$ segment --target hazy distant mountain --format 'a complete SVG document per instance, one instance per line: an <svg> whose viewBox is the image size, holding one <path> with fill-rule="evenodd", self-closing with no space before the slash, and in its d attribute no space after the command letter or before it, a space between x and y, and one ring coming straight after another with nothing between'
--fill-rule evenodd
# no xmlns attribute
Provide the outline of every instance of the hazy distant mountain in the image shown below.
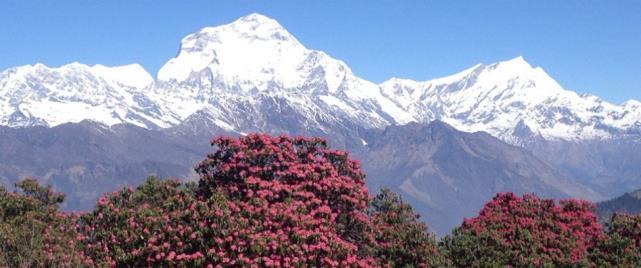
<svg viewBox="0 0 641 268"><path fill-rule="evenodd" d="M131 125L116 125L110 127L87 121L79 123L69 123L50 128L41 127L21 128L0 127L0 179L9 187L16 181L25 177L33 176L51 185L67 194L66 209L90 209L95 203L96 198L106 191L112 191L126 185L136 185L144 180L148 175L168 176L184 178L189 177L190 167L199 161L207 150L207 140L186 144L175 138L157 130L150 130Z"/></svg>
<svg viewBox="0 0 641 268"><path fill-rule="evenodd" d="M600 220L605 222L610 220L611 216L615 213L633 214L637 214L641 213L641 190L635 190L637 191L630 192L616 198L606 201L597 203L597 213L599 216Z"/></svg>
<svg viewBox="0 0 641 268"><path fill-rule="evenodd" d="M366 138L367 144L365 151L361 155L364 168L367 172L368 184L375 189L382 186L391 188L400 193L423 215L437 233L443 234L461 223L464 217L472 217L498 192L512 191L520 194L533 192L545 197L566 198L572 197L598 201L601 196L587 187L573 181L572 177L565 176L548 163L540 160L523 148L509 145L485 133L469 133L461 132L446 124L438 121L428 124L417 124L413 123L402 126L391 126L383 130L372 131Z"/></svg>
<svg viewBox="0 0 641 268"><path fill-rule="evenodd" d="M555 164L559 170L575 178L582 183L587 185L606 196L615 197L630 191L641 188L641 143L638 136L632 136L599 140L566 141L560 140L547 140L539 138L531 139L522 146L530 151L539 158Z"/></svg>
<svg viewBox="0 0 641 268"><path fill-rule="evenodd" d="M429 124L412 123L404 126L390 126L383 130L360 130L363 140L355 141L348 137L356 133L335 134L330 142L332 147L349 148L354 157L362 161L368 185L373 192L382 186L391 188L403 194L439 234L443 234L460 223L463 218L475 215L484 203L497 191L533 192L549 197L575 197L596 200L603 198L596 193L561 174L552 166L538 159L523 149L505 143L485 133L463 133L442 122L436 121ZM23 177L34 176L68 194L67 209L87 209L93 206L95 198L105 191L112 191L126 185L136 185L150 175L196 179L192 168L211 150L208 143L211 137L221 134L236 135L214 125L214 120L206 114L199 113L175 127L157 130L147 129L132 125L115 125L111 127L87 121L65 124L50 128L41 127L21 128L0 127L0 178L5 178L5 184L10 184ZM332 140L345 141L337 144Z"/></svg>

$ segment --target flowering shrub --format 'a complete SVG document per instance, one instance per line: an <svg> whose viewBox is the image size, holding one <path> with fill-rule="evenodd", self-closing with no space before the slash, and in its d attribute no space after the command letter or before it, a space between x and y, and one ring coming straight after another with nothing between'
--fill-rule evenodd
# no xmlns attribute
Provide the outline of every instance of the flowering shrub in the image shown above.
<svg viewBox="0 0 641 268"><path fill-rule="evenodd" d="M216 138L212 143L216 150L197 166L196 171L201 175L198 184L184 185L177 181L159 181L152 177L136 189L124 189L99 198L95 211L80 217L78 237L84 246L88 264L104 266L231 266L360 267L401 265L425 266L437 263L431 258L438 253L433 238L422 223L418 223L409 206L398 202L398 198L386 192L371 203L376 205L369 211L369 197L359 163L349 158L345 152L328 149L324 140L313 138L291 138L284 136L251 135L240 138Z"/></svg>
<svg viewBox="0 0 641 268"><path fill-rule="evenodd" d="M284 136L251 135L237 139L222 137L211 142L217 149L215 153L208 156L196 169L201 176L198 192L203 199L215 194L226 195L233 210L232 215L244 228L233 234L234 248L228 247L227 252L243 252L247 258L260 265L349 266L367 266L374 263L371 253L373 238L367 213L368 193L364 185L364 176L357 161L351 160L345 152L328 149L325 141L317 138L291 138Z"/></svg>
<svg viewBox="0 0 641 268"><path fill-rule="evenodd" d="M457 266L514 266L518 267L529 266L584 266L589 264L588 257L588 250L596 244L602 237L602 231L592 210L593 206L587 202L571 200L562 201L558 204L548 199L540 199L533 195L526 195L521 198L511 193L501 193L485 206L478 217L465 220L462 226L456 229L451 236L444 239L443 244L448 255Z"/></svg>
<svg viewBox="0 0 641 268"><path fill-rule="evenodd" d="M265 135L250 135L239 139L220 137L211 143L217 149L195 168L201 177L198 184L183 185L176 181L159 181L152 178L136 189L126 189L106 195L99 199L95 210L80 219L78 239L86 246L85 251L90 264L113 266L318 266L326 267L349 266L377 266L379 262L374 254L378 248L368 210L369 197L358 162L351 160L345 152L327 149L325 141L320 139L273 137ZM414 233L430 239L424 228ZM401 245L403 241L398 240L394 243Z"/></svg>
<svg viewBox="0 0 641 268"><path fill-rule="evenodd" d="M641 267L641 215L635 215L615 214L612 218L607 231L607 238L600 243L593 251L592 258L595 264L599 267Z"/></svg>
<svg viewBox="0 0 641 268"><path fill-rule="evenodd" d="M83 252L79 249L75 239L74 221L78 219L76 215L57 212L58 206L64 199L64 195L53 191L50 187L41 187L35 179L26 179L16 184L18 192L8 192L0 186L0 267L38 267L77 266L84 261Z"/></svg>
<svg viewBox="0 0 641 268"><path fill-rule="evenodd" d="M375 255L382 265L388 267L396 267L412 265L420 267L441 267L447 265L448 263L444 256L440 251L436 243L435 237L428 232L427 227L424 223L418 221L419 216L414 214L411 207L407 204L402 202L399 196L388 189L382 189L380 193L373 199L370 205L370 213L375 231L376 246L375 247Z"/></svg>
<svg viewBox="0 0 641 268"><path fill-rule="evenodd" d="M129 188L102 197L98 200L96 209L91 213L83 216L80 221L80 233L79 238L84 244L87 255L91 257L90 264L100 265L138 267L151 265L156 266L205 266L206 260L224 263L222 259L231 257L220 253L218 240L226 238L231 229L230 225L235 222L229 218L229 210L223 197L213 197L207 200L197 200L192 185L185 186L175 180L159 181L152 177L136 190Z"/></svg>

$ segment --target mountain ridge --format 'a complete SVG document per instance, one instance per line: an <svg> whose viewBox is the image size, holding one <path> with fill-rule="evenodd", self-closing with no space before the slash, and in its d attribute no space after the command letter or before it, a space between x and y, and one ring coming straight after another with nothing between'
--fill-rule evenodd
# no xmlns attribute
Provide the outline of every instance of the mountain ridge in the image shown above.
<svg viewBox="0 0 641 268"><path fill-rule="evenodd" d="M436 120L430 123L411 123L400 126L389 126L382 130L370 130L365 135L368 144L362 153L357 151L357 158L361 160L367 175L368 186L373 189L385 187L397 192L426 218L434 232L442 235L448 232L452 226L460 224L463 218L477 213L485 202L490 199L498 192L514 192L518 194L532 193L553 198L577 198L595 201L603 200L604 197L559 171L555 166L540 159L522 147L510 145L484 132L469 133L460 131L444 122Z"/></svg>
<svg viewBox="0 0 641 268"><path fill-rule="evenodd" d="M352 124L362 128L382 128L386 126L440 120L468 132L485 131L509 143L518 144L529 138L518 135L520 129L530 130L527 134L551 139L581 140L614 138L641 132L641 102L630 100L620 105L611 104L591 95L581 95L563 88L540 67L532 67L522 56L492 64L478 64L459 73L426 81L392 78L380 84L373 83L354 75L347 64L318 50L308 49L275 20L253 12L228 24L204 28L182 39L179 52L159 70L155 80L138 64L110 67L74 63L51 69L41 64L10 68L0 73L0 93L6 98L0 98L0 125L15 127L38 125L50 126L89 119L108 125L129 123L151 129L175 126L196 112L206 110L213 115L218 126L234 132L265 131L261 117L273 110L262 110L276 102L298 114L307 129L325 129L320 121L340 125ZM239 123L234 119L247 112L262 114L254 121ZM17 77L16 69L21 69L25 72Z"/></svg>
<svg viewBox="0 0 641 268"><path fill-rule="evenodd" d="M612 199L597 203L596 206L596 211L598 215L601 222L609 222L614 214L624 214L635 215L641 213L641 189L639 189L634 191L628 192L618 197Z"/></svg>
<svg viewBox="0 0 641 268"><path fill-rule="evenodd" d="M430 224L430 228L441 234L447 233L453 226L457 226L463 218L475 215L485 201L490 200L496 191L535 192L542 196L560 198L583 198L601 201L602 196L558 172L555 167L538 159L523 148L507 144L484 132L472 133L461 132L441 121L428 123L412 123L401 126L392 125L382 129L359 130L354 132L337 132L325 137L332 148L347 150L353 158L361 161L368 186L373 192L384 186L400 193ZM87 120L76 123L67 123L52 127L12 128L0 125L0 183L9 186L24 177L34 177L66 194L65 210L89 210L102 192L116 190L121 187L138 185L149 175L190 180L197 178L193 166L214 149L208 144L211 138L219 135L234 136L240 135L213 125L209 114L202 112L194 115L177 126L155 130L129 124L108 126ZM286 131L276 124L270 127L272 135L289 134L293 135L322 136L297 130Z"/></svg>

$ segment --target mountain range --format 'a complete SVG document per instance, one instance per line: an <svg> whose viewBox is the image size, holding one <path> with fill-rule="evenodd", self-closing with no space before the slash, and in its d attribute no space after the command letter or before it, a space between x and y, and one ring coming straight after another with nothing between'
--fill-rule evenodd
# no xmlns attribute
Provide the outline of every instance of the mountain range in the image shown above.
<svg viewBox="0 0 641 268"><path fill-rule="evenodd" d="M176 57L169 59L154 78L138 64L112 67L74 63L54 68L39 64L11 68L0 73L0 178L6 185L24 176L36 176L69 193L68 209L87 209L99 193L143 180L149 174L193 178L191 167L208 152L207 142L214 134L243 135L252 132L283 133L326 137L333 146L348 150L363 161L370 187L390 187L403 194L422 214L438 233L445 233L467 216L472 216L496 191L535 192L541 195L562 198L571 197L600 200L641 187L641 102L631 100L619 105L609 103L595 96L575 93L562 87L540 67L531 66L522 56L492 64L479 64L451 76L425 81L392 78L378 85L355 75L345 63L321 51L306 48L276 20L254 13L222 26L204 28L182 39Z"/></svg>
<svg viewBox="0 0 641 268"><path fill-rule="evenodd" d="M0 124L13 127L41 125L51 126L88 119L108 125L128 123L148 128L164 128L177 125L196 112L206 110L213 116L218 126L239 132L252 128L261 129L262 105L280 101L296 110L311 128L321 128L324 123L336 124L346 121L365 128L379 128L390 125L441 120L463 131L483 131L512 143L526 135L537 135L549 139L579 140L615 137L636 134L641 130L641 102L631 100L621 105L611 104L593 95L581 95L564 89L541 68L532 66L521 57L493 64L479 64L453 75L428 81L417 81L393 78L378 85L355 76L345 63L319 51L306 48L276 21L259 14L251 14L227 25L205 28L182 39L178 56L169 60L159 71L155 80L138 64L114 67L92 66L75 63L53 68L38 64L7 69L0 76ZM249 112L257 113L251 120L236 120L238 115L245 115Z"/></svg>

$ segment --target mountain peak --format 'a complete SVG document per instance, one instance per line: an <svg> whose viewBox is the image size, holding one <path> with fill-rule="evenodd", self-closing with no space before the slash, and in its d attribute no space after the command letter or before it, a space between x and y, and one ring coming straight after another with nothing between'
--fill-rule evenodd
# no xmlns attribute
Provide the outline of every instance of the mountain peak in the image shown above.
<svg viewBox="0 0 641 268"><path fill-rule="evenodd" d="M253 13L240 18L228 24L220 26L203 28L200 33L212 34L213 35L221 34L221 32L236 32L239 38L252 39L256 38L263 39L285 39L289 37L293 37L278 21L258 13Z"/></svg>
<svg viewBox="0 0 641 268"><path fill-rule="evenodd" d="M641 102L637 100L631 99L626 101L622 104L622 106L627 107L633 108L637 108L641 107Z"/></svg>
<svg viewBox="0 0 641 268"><path fill-rule="evenodd" d="M179 82L189 80L202 71L208 69L214 74L219 74L224 78L233 79L240 78L244 80L253 80L261 74L272 73L272 69L277 69L282 66L296 64L304 56L306 49L299 41L275 20L257 13L252 13L225 25L214 27L207 27L182 39L179 54L168 62L158 71L158 79L164 81L175 80Z"/></svg>
<svg viewBox="0 0 641 268"><path fill-rule="evenodd" d="M525 59L523 56L520 55L505 61L503 61L503 63L520 64L527 64L529 67L530 65Z"/></svg>
<svg viewBox="0 0 641 268"><path fill-rule="evenodd" d="M110 67L98 64L91 67L92 73L106 79L119 82L123 85L131 87L140 89L150 85L153 83L153 79L151 76L141 65L135 63L133 64Z"/></svg>
<svg viewBox="0 0 641 268"><path fill-rule="evenodd" d="M12 72L18 75L18 77L32 77L41 78L41 76L55 74L56 79L61 79L62 76L69 78L85 76L86 77L92 77L91 79L99 78L133 88L140 89L152 84L154 80L145 69L140 65L136 63L118 66L107 66L99 64L91 66L76 61L55 67L48 66L42 63L38 63L31 65L24 65L8 69L4 72ZM49 82L54 81L50 77Z"/></svg>
<svg viewBox="0 0 641 268"><path fill-rule="evenodd" d="M423 81L393 78L378 86L353 74L346 64L321 51L307 49L276 20L257 13L252 13L221 26L207 27L188 35L181 40L179 53L161 68L155 82L139 64L116 67L92 66L76 63L51 68L40 64L12 68L0 73L0 124L13 125L13 118L27 117L44 120L52 126L62 122L75 122L79 119L92 119L109 124L124 122L165 127L177 124L198 110L210 109L222 123L218 126L231 125L240 131L244 128L237 119L249 114L264 113L264 118L249 119L258 127L271 116L284 111L297 113L294 117L306 126L317 126L325 132L327 122L370 128L379 128L391 124L405 124L409 122L428 122L438 119L463 131L484 131L510 142L514 141L514 133L535 133L546 138L581 139L609 137L637 127L641 119L641 102L630 101L620 106L609 104L593 96L579 96L575 92L564 89L540 67L533 66L522 56L491 64L478 64L450 76ZM72 114L77 117L66 117L61 114ZM98 112L89 114L84 109Z"/></svg>
<svg viewBox="0 0 641 268"><path fill-rule="evenodd" d="M526 89L526 91L532 93L532 89L536 88L536 89L534 94L541 98L548 97L548 94L555 94L565 90L542 68L537 66L533 66L521 56L519 56L505 61L501 61L487 66L484 71L486 76L485 78L490 84L502 81L509 84L515 84L515 79L519 79L521 83L520 89Z"/></svg>
<svg viewBox="0 0 641 268"><path fill-rule="evenodd" d="M250 14L242 17L235 21L239 23L241 22L244 23L248 23L257 25L272 24L276 24L280 26L280 24L275 20L264 15L257 13L252 13Z"/></svg>
<svg viewBox="0 0 641 268"><path fill-rule="evenodd" d="M502 61L489 65L488 67L494 69L498 69L505 70L511 72L530 72L536 69L528 62L527 62L523 56L518 56L516 57L508 60Z"/></svg>

